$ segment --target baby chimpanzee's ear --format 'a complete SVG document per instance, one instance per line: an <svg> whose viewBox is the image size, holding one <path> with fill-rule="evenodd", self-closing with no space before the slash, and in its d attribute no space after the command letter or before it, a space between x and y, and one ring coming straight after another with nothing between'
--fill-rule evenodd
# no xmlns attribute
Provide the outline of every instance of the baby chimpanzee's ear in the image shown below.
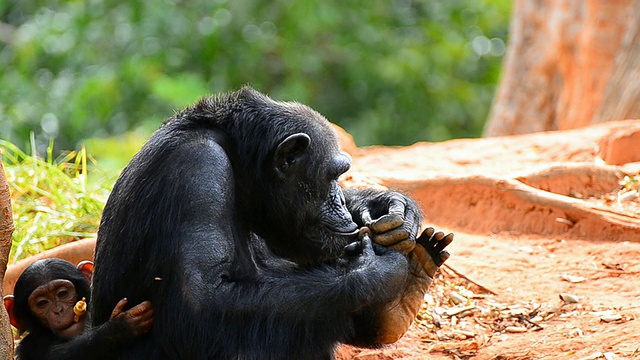
<svg viewBox="0 0 640 360"><path fill-rule="evenodd" d="M15 310L14 307L15 303L15 299L13 295L6 295L3 299L4 305L8 313L10 322L12 326L13 326L21 332L25 331L26 329L18 320L15 314Z"/></svg>

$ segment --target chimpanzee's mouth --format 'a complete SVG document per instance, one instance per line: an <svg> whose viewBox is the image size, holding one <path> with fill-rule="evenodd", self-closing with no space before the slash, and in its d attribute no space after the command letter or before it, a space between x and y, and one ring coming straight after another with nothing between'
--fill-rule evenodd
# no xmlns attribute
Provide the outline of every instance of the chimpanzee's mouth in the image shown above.
<svg viewBox="0 0 640 360"><path fill-rule="evenodd" d="M360 228L359 230L358 225L352 222L348 226L340 227L331 226L327 225L326 227L332 232L338 235L347 237L351 237L356 236L359 232Z"/></svg>

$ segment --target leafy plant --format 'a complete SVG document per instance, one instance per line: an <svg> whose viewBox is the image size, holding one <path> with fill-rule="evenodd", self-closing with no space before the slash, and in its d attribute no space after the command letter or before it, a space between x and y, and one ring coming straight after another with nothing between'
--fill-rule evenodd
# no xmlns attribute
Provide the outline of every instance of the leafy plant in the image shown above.
<svg viewBox="0 0 640 360"><path fill-rule="evenodd" d="M88 181L92 159L83 147L79 152L73 151L54 159L52 155L53 143L49 145L46 159L26 154L15 145L4 140L0 140L0 150L4 157L3 162L10 188L15 228L10 258L10 263L65 243L88 237L94 237L97 230L101 213L113 182L104 175ZM100 175L95 169L92 174Z"/></svg>

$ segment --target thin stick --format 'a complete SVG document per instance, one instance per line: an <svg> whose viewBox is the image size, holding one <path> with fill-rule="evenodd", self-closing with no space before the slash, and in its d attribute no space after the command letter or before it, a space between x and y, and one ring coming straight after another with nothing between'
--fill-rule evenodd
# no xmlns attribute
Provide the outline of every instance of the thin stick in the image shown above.
<svg viewBox="0 0 640 360"><path fill-rule="evenodd" d="M442 265L457 275L470 282L474 284L483 290L489 293L494 295L498 295L497 293L489 289L485 286L471 279L467 276L456 270L446 263Z"/></svg>

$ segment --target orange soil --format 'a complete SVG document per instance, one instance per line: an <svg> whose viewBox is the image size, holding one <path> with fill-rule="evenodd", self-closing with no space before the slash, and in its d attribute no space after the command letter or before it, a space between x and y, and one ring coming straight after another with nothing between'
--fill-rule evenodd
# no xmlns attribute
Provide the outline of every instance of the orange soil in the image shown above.
<svg viewBox="0 0 640 360"><path fill-rule="evenodd" d="M640 198L631 191L640 188L632 183L625 189L620 183L626 176L640 176L640 121L612 122L577 130L493 138L416 144L405 148L377 148L351 149L354 162L352 175L343 180L348 185L378 185L405 190L420 201L430 225L456 234L446 265L473 281L468 281L445 268L444 277L434 284L431 305L400 341L382 350L365 350L342 347L338 352L340 359L640 359ZM467 295L468 301L457 306L468 306L472 309L458 316L441 315L440 328L434 326L429 314L435 309L438 313L455 308L450 291ZM577 296L578 303L566 304L558 298L561 293ZM473 283L478 283L496 294L491 294ZM343 133L341 141L349 141Z"/></svg>

